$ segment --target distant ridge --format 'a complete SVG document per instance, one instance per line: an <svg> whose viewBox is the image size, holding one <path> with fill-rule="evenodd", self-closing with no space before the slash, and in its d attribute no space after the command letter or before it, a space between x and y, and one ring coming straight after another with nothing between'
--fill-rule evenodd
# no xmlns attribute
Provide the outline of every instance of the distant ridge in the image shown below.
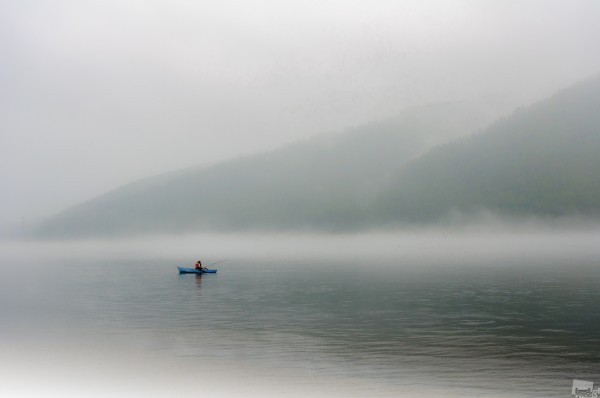
<svg viewBox="0 0 600 398"><path fill-rule="evenodd" d="M387 191L381 194L375 205L378 223L419 222L437 221L452 213L470 213L484 210L506 215L532 215L546 217L557 217L571 215L600 216L600 76L559 92L550 98L524 109L519 109L511 115L496 122L483 132L436 148L399 171Z"/></svg>
<svg viewBox="0 0 600 398"><path fill-rule="evenodd" d="M323 134L271 152L245 157L205 168L186 170L133 183L71 208L45 221L39 229L38 236L46 238L71 238L152 233L178 233L194 231L293 230L350 231L409 223L438 223L453 214L468 214L487 211L502 215L519 216L559 217L571 215L600 216L600 78L595 78L561 91L550 98L498 120L482 130L492 119L482 106L464 103L449 103L408 110L395 118L371 123L334 134Z"/></svg>
<svg viewBox="0 0 600 398"><path fill-rule="evenodd" d="M68 238L148 233L173 233L203 230L296 229L315 228L332 231L361 228L367 220L370 205L395 172L436 144L482 128L497 116L488 105L463 102L450 102L409 109L392 118L355 127L339 133L323 134L274 151L245 157L203 168L184 170L135 182L73 207L45 221L38 232L39 237Z"/></svg>

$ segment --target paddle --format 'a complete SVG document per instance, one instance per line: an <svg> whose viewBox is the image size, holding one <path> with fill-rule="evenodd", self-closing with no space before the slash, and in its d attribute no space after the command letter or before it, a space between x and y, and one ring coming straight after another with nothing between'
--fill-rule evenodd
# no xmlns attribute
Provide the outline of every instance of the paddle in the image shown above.
<svg viewBox="0 0 600 398"><path fill-rule="evenodd" d="M228 260L219 260L221 261L214 262L210 264L207 265L207 267L212 266L226 261Z"/></svg>

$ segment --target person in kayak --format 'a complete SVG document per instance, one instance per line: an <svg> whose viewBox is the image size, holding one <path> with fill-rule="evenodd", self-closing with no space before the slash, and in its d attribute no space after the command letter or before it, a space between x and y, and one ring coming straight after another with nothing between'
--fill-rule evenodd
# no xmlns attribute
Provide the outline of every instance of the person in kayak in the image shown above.
<svg viewBox="0 0 600 398"><path fill-rule="evenodd" d="M201 262L199 259L195 265L195 269L198 270L200 270L203 271L207 269L203 267Z"/></svg>

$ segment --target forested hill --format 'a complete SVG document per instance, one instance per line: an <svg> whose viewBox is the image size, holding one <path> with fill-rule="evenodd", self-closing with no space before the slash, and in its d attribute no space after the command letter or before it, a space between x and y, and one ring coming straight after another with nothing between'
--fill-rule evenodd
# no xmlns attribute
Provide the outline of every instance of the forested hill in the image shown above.
<svg viewBox="0 0 600 398"><path fill-rule="evenodd" d="M377 223L385 223L437 221L451 213L470 213L485 209L499 214L520 215L532 215L552 217L567 215L600 216L600 77L561 91L547 100L517 111L509 117L499 120L483 132L436 148L398 172L388 190L381 194L374 206Z"/></svg>
<svg viewBox="0 0 600 398"><path fill-rule="evenodd" d="M336 134L325 134L273 151L226 162L207 168L183 171L134 183L67 210L47 220L38 231L40 237L77 237L153 233L175 233L205 230L299 230L307 228L329 231L355 230L408 223L428 223L441 221L449 215L474 213L482 210L513 216L530 215L548 217L571 215L600 216L600 77L561 91L552 97L497 121L482 131L476 131L492 118L481 107L463 103L451 103L410 110L393 119L361 126Z"/></svg>
<svg viewBox="0 0 600 398"><path fill-rule="evenodd" d="M391 119L371 123L338 133L319 135L307 140L273 151L226 162L206 168L182 171L133 183L71 208L45 221L39 230L40 237L72 237L103 236L146 233L173 233L202 230L288 229L316 228L331 231L361 228L367 222L372 202L383 187L387 186L392 175L409 161L421 155L434 145L484 127L497 117L490 106L464 102L460 103L446 103L410 109Z"/></svg>

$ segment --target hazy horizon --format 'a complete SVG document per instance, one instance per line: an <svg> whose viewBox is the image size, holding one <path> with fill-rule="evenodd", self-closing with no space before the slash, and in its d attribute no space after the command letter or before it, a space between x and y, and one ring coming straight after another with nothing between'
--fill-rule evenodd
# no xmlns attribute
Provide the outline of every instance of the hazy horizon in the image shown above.
<svg viewBox="0 0 600 398"><path fill-rule="evenodd" d="M600 2L596 0L432 0L218 1L156 0L54 1L0 1L0 255L0 396L214 396L412 397L421 394L443 397L561 397L600 381L599 291L600 227ZM199 261L210 270L187 270Z"/></svg>
<svg viewBox="0 0 600 398"><path fill-rule="evenodd" d="M499 113L516 106L527 105L600 72L600 54L596 49L600 4L592 1L542 1L510 2L488 1L334 2L304 3L261 1L248 3L226 2L95 2L26 2L0 4L0 45L6 58L0 73L0 143L1 175L0 225L17 224L43 217L137 179L182 168L217 162L244 154L267 150L311 136L389 117L406 108L445 101L480 101L496 105Z"/></svg>

